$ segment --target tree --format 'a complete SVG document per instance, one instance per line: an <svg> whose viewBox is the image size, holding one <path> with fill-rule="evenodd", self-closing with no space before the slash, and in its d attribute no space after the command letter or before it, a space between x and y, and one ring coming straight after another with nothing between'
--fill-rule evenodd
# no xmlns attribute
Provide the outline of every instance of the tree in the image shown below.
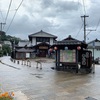
<svg viewBox="0 0 100 100"><path fill-rule="evenodd" d="M3 56L4 55L8 55L6 54L11 55L11 49L9 45L8 44L4 44L2 47Z"/></svg>
<svg viewBox="0 0 100 100"><path fill-rule="evenodd" d="M3 55L3 51L1 49L0 51L0 57L4 56Z"/></svg>

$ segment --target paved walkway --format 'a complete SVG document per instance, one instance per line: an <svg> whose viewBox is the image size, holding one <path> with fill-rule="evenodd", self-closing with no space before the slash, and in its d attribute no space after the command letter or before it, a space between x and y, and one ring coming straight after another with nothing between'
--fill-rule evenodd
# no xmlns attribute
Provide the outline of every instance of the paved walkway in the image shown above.
<svg viewBox="0 0 100 100"><path fill-rule="evenodd" d="M78 74L66 72L59 71L53 70L50 68L55 66L54 61L49 59L44 62L42 62L42 69L36 68L36 64L35 60L32 60L31 63L31 67L30 67L26 65L22 65L22 61L19 62L19 64L16 62L11 62L10 58L8 57L3 57L2 59L1 57L0 70L0 82L4 91L14 91L17 98L17 100L87 100L93 100L93 99L100 100L100 89L99 91L100 85L100 65L96 65L95 74ZM91 99L87 99L89 98L93 98Z"/></svg>

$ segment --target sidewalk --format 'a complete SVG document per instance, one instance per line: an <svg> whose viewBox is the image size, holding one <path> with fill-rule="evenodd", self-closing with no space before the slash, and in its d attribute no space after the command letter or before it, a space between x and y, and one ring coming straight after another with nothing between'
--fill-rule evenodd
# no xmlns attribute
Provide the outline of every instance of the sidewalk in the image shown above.
<svg viewBox="0 0 100 100"><path fill-rule="evenodd" d="M0 60L3 65L8 65L6 66L12 67L18 69L22 68L21 67L21 65L16 64L10 61L10 57L4 57L0 58ZM27 96L23 93L21 92L23 91L13 91L14 93L14 100L28 100ZM3 83L1 86L1 91L3 92L7 92L3 90L6 90L2 88ZM12 91L12 90L11 89L11 91Z"/></svg>
<svg viewBox="0 0 100 100"><path fill-rule="evenodd" d="M15 69L22 70L23 66L27 66L27 62L25 63L25 61L24 62L22 65L22 60L17 60L13 61L15 60L11 61L10 57L5 57L7 56L0 58L1 64L3 64L3 65L11 67ZM54 62L54 59L38 58L36 59L35 59L31 60L33 59L29 60L30 61L31 63L31 67L35 67L36 70L37 62L38 61L39 61L43 63L50 63ZM18 90L19 91L13 91L15 95L15 97L14 95L15 100L28 100L28 98L22 91ZM26 61L29 61L27 59ZM35 66L32 66L33 65ZM4 92L5 92L5 91L4 90Z"/></svg>

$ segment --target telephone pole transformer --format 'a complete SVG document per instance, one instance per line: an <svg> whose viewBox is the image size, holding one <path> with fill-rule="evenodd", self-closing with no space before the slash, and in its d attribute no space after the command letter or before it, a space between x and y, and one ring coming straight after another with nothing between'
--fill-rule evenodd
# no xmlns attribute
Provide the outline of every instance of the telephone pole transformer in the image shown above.
<svg viewBox="0 0 100 100"><path fill-rule="evenodd" d="M80 17L84 19L84 41L86 44L86 17L90 17L86 15Z"/></svg>

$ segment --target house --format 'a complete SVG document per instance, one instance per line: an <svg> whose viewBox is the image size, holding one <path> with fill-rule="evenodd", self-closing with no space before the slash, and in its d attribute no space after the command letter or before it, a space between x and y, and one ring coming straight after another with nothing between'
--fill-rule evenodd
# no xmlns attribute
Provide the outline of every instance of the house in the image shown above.
<svg viewBox="0 0 100 100"><path fill-rule="evenodd" d="M26 58L24 59L29 58L34 58L35 56L42 57L46 57L48 55L48 51L50 46L53 45L54 41L56 41L57 36L51 34L43 31L41 29L41 31L31 34L27 37L29 37L29 40L27 41L20 41L16 47L15 48L15 52L14 50L13 55L16 59L19 59L24 58L22 59Z"/></svg>
<svg viewBox="0 0 100 100"><path fill-rule="evenodd" d="M2 44L9 45L10 48L12 48L12 45L10 41L4 41L4 43Z"/></svg>
<svg viewBox="0 0 100 100"><path fill-rule="evenodd" d="M34 33L28 36L29 38L29 40L34 48L37 54L37 56L42 57L46 57L47 53L48 55L48 50L51 45L53 45L54 41L56 40L57 36L51 34L43 31L41 29L41 31Z"/></svg>
<svg viewBox="0 0 100 100"><path fill-rule="evenodd" d="M91 55L94 56L94 59L98 58L99 56L100 58L100 40L96 39L92 41L91 40L88 44L88 48L87 46L88 50L91 50L93 52L91 53L95 55Z"/></svg>
<svg viewBox="0 0 100 100"><path fill-rule="evenodd" d="M34 51L35 50L29 47L28 46L30 42L27 40L22 40L24 41L19 41L18 45L16 47L15 45L15 50L13 50L14 52L13 51L13 56L17 59L23 59L32 58L32 55Z"/></svg>

